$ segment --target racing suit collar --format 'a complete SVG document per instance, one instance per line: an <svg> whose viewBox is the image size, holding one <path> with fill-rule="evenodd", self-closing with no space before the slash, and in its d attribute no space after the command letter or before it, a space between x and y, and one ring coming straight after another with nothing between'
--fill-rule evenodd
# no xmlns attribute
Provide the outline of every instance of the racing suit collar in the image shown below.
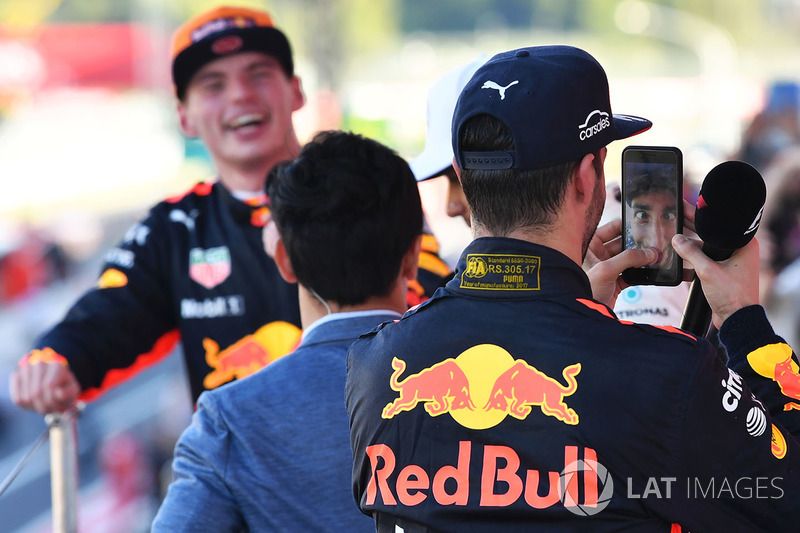
<svg viewBox="0 0 800 533"><path fill-rule="evenodd" d="M585 272L565 255L551 248L521 240L502 237L483 237L474 240L462 253L453 278L447 285L447 290L475 297L518 299L550 298L561 296L592 298L591 286Z"/></svg>
<svg viewBox="0 0 800 533"><path fill-rule="evenodd" d="M240 223L252 225L256 227L263 227L269 219L269 202L267 197L263 194L263 202L245 201L237 199L225 185L221 181L217 181L215 185L220 191L221 195L229 207L231 213L236 221Z"/></svg>

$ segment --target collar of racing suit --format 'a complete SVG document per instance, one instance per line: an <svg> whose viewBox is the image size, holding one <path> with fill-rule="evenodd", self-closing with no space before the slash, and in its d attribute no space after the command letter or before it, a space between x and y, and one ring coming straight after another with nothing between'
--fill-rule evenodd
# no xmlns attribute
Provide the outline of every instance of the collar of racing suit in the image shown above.
<svg viewBox="0 0 800 533"><path fill-rule="evenodd" d="M551 248L516 239L500 237L483 237L475 240L465 249L460 258L453 278L447 285L448 291L474 297L508 299L554 298L560 297L581 298L592 298L591 286L587 276L581 268L565 255Z"/></svg>
<svg viewBox="0 0 800 533"><path fill-rule="evenodd" d="M239 200L219 181L214 185L219 188L221 195L228 206L234 218L241 223L248 223L256 227L263 227L269 221L269 200L266 194L261 194L245 201Z"/></svg>

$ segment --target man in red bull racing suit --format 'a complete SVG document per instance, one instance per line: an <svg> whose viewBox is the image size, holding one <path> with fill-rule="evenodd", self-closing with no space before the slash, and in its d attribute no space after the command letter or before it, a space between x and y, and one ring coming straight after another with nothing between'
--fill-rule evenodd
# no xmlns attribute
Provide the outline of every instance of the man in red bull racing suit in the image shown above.
<svg viewBox="0 0 800 533"><path fill-rule="evenodd" d="M695 242L678 235L673 241L676 251L696 268L731 360L727 368L707 342L673 327L644 325L618 320L610 308L620 289L621 270L659 261L654 250L619 250L619 223L596 230L604 201L606 144L649 129L649 120L611 113L606 73L590 54L568 46L526 48L498 54L476 72L461 94L453 120L455 164L471 209L475 240L464 250L453 280L422 305L356 341L349 351L346 396L354 458L353 489L362 511L375 517L378 531L793 531L800 522L800 449L794 436L800 428L794 400L800 398L798 366L791 349L773 331L758 303L758 244L754 241L721 264L710 261ZM590 245L602 260L586 275L580 266Z"/></svg>
<svg viewBox="0 0 800 533"><path fill-rule="evenodd" d="M262 230L269 218L269 202L263 191L267 173L276 163L294 158L301 150L292 121L292 114L305 102L299 79L295 74L290 44L267 12L241 7L217 7L192 18L174 32L172 50L172 73L181 127L186 135L203 139L220 176L215 183L201 183L181 197L169 199L153 207L147 217L129 230L122 243L108 253L97 286L81 298L61 322L41 337L11 379L12 396L19 405L42 412L65 410L79 398L88 400L171 352L177 340L181 340L194 402L201 392L249 375L295 348L301 336L296 286L284 282L263 249ZM432 293L450 269L438 258L436 240L428 234L424 267L408 295L414 305Z"/></svg>
<svg viewBox="0 0 800 533"><path fill-rule="evenodd" d="M385 321L397 320L406 309L406 280L415 280L423 217L417 185L406 162L391 150L371 140L346 132L322 132L304 146L298 158L273 170L267 184L274 216L265 238L266 247L284 277L298 282L304 334L296 351L245 380L202 394L193 421L176 444L173 481L152 528L153 533L184 531L340 531L350 533L374 531L374 523L360 512L350 493L350 473L352 468L347 415L343 403L347 348L359 335Z"/></svg>

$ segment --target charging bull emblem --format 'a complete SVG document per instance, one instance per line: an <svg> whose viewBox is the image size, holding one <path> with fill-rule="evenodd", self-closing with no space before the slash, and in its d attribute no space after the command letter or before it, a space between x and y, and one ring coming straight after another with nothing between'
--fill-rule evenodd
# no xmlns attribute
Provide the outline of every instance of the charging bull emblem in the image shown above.
<svg viewBox="0 0 800 533"><path fill-rule="evenodd" d="M447 413L460 425L475 430L487 429L498 425L509 415L520 420L526 419L537 406L542 413L569 425L579 425L579 414L565 403L565 398L574 394L579 389L576 377L581 371L581 362L564 367L562 374L566 384L562 384L521 359L516 359L504 348L491 344L481 344L469 348L454 358L449 358L401 379L407 367L406 362L396 356L391 361L392 372L389 381L390 388L400 394L382 408L382 418L391 419L400 413L414 410L421 402L428 414L434 417Z"/></svg>
<svg viewBox="0 0 800 533"><path fill-rule="evenodd" d="M564 397L572 395L577 389L577 381L575 377L581 370L581 364L578 363L565 367L562 374L568 386L565 386L519 358L512 367L507 370L497 379L487 402L484 406L485 410L494 409L505 410L512 416L521 420L525 419L532 411L532 406L538 406L545 415L551 416L570 425L576 425L580 422L578 414L564 403Z"/></svg>
<svg viewBox="0 0 800 533"><path fill-rule="evenodd" d="M747 359L752 369L760 375L775 381L779 387L783 395L794 400L800 400L800 374L798 365L795 360L791 347L784 343L776 343L761 347L748 354ZM800 405L796 402L787 402L784 406L784 411L795 410L800 410Z"/></svg>
<svg viewBox="0 0 800 533"><path fill-rule="evenodd" d="M784 361L775 365L775 380L778 384L781 390L782 394L788 397L796 399L800 399L800 373L798 373L798 367L790 356ZM793 402L789 402L784 405L784 410L800 410L800 404Z"/></svg>
<svg viewBox="0 0 800 533"><path fill-rule="evenodd" d="M218 343L209 337L202 340L207 364L214 369L204 377L204 388L213 389L233 379L242 379L256 372L273 361L282 357L294 350L300 341L301 330L291 323L280 321L265 324L254 333L246 336L221 351Z"/></svg>
<svg viewBox="0 0 800 533"><path fill-rule="evenodd" d="M406 370L406 363L395 356L392 361L393 373L390 379L390 388L400 393L399 397L385 407L382 413L383 419L390 419L398 413L414 409L420 402L424 402L424 408L432 416L437 416L454 409L474 409L474 405L470 397L469 384L467 377L454 359L450 358L399 381L399 377Z"/></svg>

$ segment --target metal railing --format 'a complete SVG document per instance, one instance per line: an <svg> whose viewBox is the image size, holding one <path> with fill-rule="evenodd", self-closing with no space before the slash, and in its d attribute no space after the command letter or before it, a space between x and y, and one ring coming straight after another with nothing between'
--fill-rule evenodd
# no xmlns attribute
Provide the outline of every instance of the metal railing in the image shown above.
<svg viewBox="0 0 800 533"><path fill-rule="evenodd" d="M54 533L77 533L78 458L77 453L77 410L61 414L48 414L45 419L49 429L51 473L52 520Z"/></svg>
<svg viewBox="0 0 800 533"><path fill-rule="evenodd" d="M45 416L46 428L36 439L31 447L0 484L0 497L7 490L22 471L26 464L42 444L49 439L50 443L52 516L52 529L54 533L77 533L77 511L78 477L77 419L84 406L79 403L74 409L63 413L53 413Z"/></svg>

